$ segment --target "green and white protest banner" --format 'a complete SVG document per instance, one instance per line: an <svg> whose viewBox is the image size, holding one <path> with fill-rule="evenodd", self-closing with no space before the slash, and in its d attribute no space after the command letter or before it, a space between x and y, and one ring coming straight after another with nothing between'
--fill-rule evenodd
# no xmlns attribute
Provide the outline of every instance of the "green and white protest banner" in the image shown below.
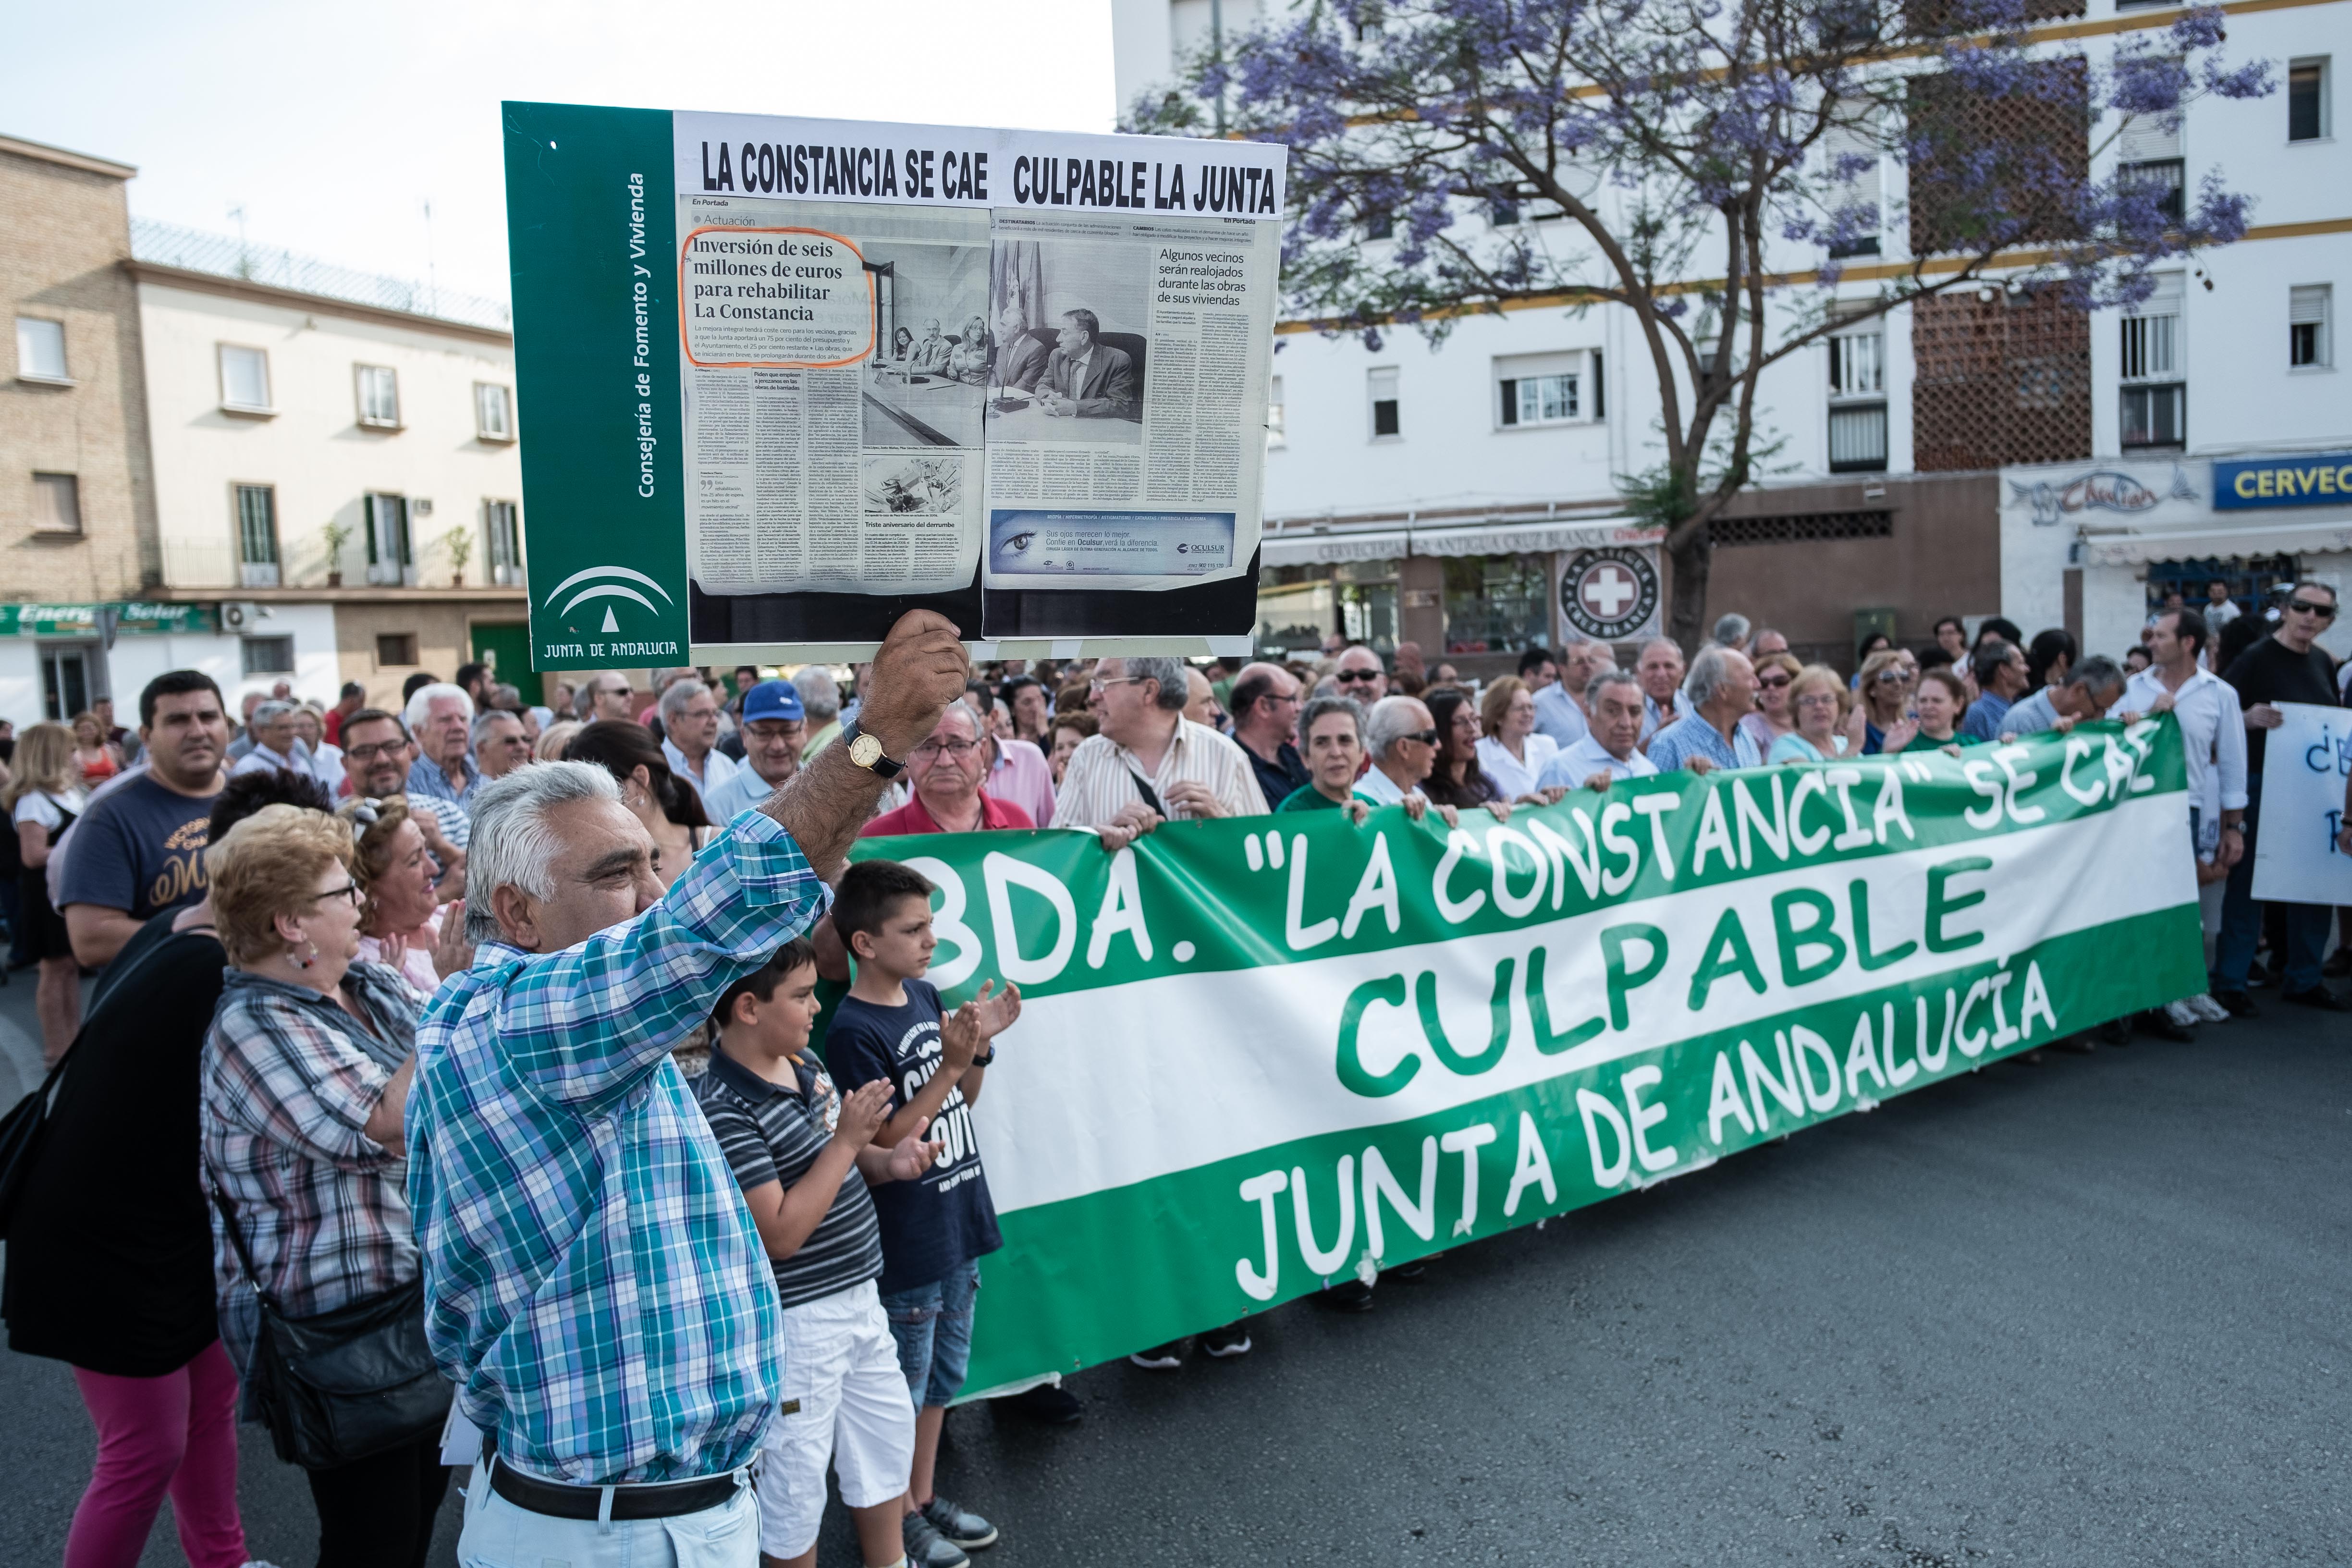
<svg viewBox="0 0 2352 1568"><path fill-rule="evenodd" d="M1099 1362L1392 1265L1704 1167L1730 1153L2204 986L2180 734L2169 715L1961 752L1629 782L1497 821L1475 809L1454 830L1386 808L1358 827L1338 812L1167 825L1116 855L1080 832L1010 832L861 840L855 855L903 859L937 883L933 979L951 1004L991 977L1018 982L1026 1000L972 1116L1007 1245L985 1265L970 1387L980 1391Z"/></svg>

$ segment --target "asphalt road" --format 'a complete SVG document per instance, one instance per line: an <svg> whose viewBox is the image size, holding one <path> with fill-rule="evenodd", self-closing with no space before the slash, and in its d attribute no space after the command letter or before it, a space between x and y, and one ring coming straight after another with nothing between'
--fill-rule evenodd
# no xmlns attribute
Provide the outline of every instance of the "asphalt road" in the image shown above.
<svg viewBox="0 0 2352 1568"><path fill-rule="evenodd" d="M1341 1319L1295 1304L1259 1319L1255 1354L1157 1375L1116 1363L1074 1380L1088 1413L1079 1427L1047 1432L974 1408L952 1416L941 1486L1004 1530L984 1567L1093 1563L1966 1564L2332 1563L2352 1557L2352 1021L2273 1008L2265 1019L2210 1027L2194 1046L2155 1043L1988 1068L1654 1189L1447 1255L1419 1282L1384 1281L1374 1313ZM0 1352L0 1563L55 1563L94 1445L67 1368ZM308 1568L316 1546L306 1488L249 1433L240 1486L252 1550L286 1568ZM30 1048L31 987L26 975L0 994L0 1102ZM181 1563L165 1509L143 1563ZM819 1561L856 1562L837 1508ZM435 1562L454 1563L454 1495Z"/></svg>

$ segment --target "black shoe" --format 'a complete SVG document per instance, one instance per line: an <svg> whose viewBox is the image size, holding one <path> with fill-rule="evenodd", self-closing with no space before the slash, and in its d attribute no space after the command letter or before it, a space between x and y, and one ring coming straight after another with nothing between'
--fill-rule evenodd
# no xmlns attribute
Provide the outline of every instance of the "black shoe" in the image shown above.
<svg viewBox="0 0 2352 1568"><path fill-rule="evenodd" d="M947 1540L923 1511L905 1515L902 1523L902 1542L908 1568L969 1568L971 1559L962 1550Z"/></svg>
<svg viewBox="0 0 2352 1568"><path fill-rule="evenodd" d="M1066 1388L1049 1384L1040 1384L1001 1403L1030 1421L1045 1426L1066 1426L1076 1424L1081 1420L1083 1408L1078 1399Z"/></svg>
<svg viewBox="0 0 2352 1568"><path fill-rule="evenodd" d="M1381 1269L1382 1274L1401 1280L1418 1281L1427 1275L1426 1260L1413 1260Z"/></svg>
<svg viewBox="0 0 2352 1568"><path fill-rule="evenodd" d="M1348 1279L1318 1292L1311 1299L1324 1310L1345 1314L1357 1314L1372 1310L1375 1305L1372 1289L1360 1279Z"/></svg>
<svg viewBox="0 0 2352 1568"><path fill-rule="evenodd" d="M2138 1028L2161 1039L2181 1043L2193 1042L2196 1037L2195 1030L2176 1022L2162 1009L2153 1009L2138 1015L2137 1024Z"/></svg>
<svg viewBox="0 0 2352 1568"><path fill-rule="evenodd" d="M2262 1014L2259 1005L2244 989L2212 991L2211 995L2231 1016L2242 1018L2258 1016Z"/></svg>
<svg viewBox="0 0 2352 1568"><path fill-rule="evenodd" d="M1225 1359L1247 1355L1254 1347L1252 1338L1243 1324L1236 1323L1204 1331L1198 1336L1199 1346L1210 1358Z"/></svg>
<svg viewBox="0 0 2352 1568"><path fill-rule="evenodd" d="M1131 1363L1146 1370L1163 1371L1174 1370L1181 1366L1188 1343L1187 1338L1181 1339L1133 1353L1129 1358Z"/></svg>
<svg viewBox="0 0 2352 1568"><path fill-rule="evenodd" d="M2339 1013L2352 1013L2352 1002L2347 1002L2336 993L2323 984L2298 991L2283 993L2282 1001L2319 1010Z"/></svg>
<svg viewBox="0 0 2352 1568"><path fill-rule="evenodd" d="M2259 956L2249 963L2248 984L2250 988L2268 988L2278 984L2278 977Z"/></svg>
<svg viewBox="0 0 2352 1568"><path fill-rule="evenodd" d="M2132 1038L2132 1020L2127 1016L2112 1019L2099 1026L2096 1033L2097 1044L2112 1047L2129 1046Z"/></svg>
<svg viewBox="0 0 2352 1568"><path fill-rule="evenodd" d="M983 1549L997 1542L1001 1533L989 1521L936 1493L933 1500L920 1510L920 1513L950 1544L967 1551Z"/></svg>

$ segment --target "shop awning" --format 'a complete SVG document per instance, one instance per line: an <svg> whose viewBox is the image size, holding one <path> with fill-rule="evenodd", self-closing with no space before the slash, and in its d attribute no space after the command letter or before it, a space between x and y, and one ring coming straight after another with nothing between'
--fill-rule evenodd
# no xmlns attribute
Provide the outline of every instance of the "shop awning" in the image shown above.
<svg viewBox="0 0 2352 1568"><path fill-rule="evenodd" d="M1453 557L1535 553L1654 542L1663 537L1663 531L1625 516L1579 521L1541 521L1516 523L1473 523L1452 527L1415 528L1411 531L1412 554Z"/></svg>
<svg viewBox="0 0 2352 1568"><path fill-rule="evenodd" d="M1406 555L1411 536L1405 529L1328 533L1266 533L1262 539L1262 566L1290 566L1400 559Z"/></svg>
<svg viewBox="0 0 2352 1568"><path fill-rule="evenodd" d="M2162 561L2284 553L2352 552L2352 510L2329 508L2330 515L2318 520L2223 525L2211 524L2120 533L2085 533L2083 537L2088 562L2096 565L2136 565Z"/></svg>

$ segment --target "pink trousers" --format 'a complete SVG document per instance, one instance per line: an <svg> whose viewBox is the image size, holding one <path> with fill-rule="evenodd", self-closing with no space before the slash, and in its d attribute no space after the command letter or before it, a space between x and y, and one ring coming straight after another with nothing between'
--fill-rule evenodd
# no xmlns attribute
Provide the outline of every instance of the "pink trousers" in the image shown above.
<svg viewBox="0 0 2352 1568"><path fill-rule="evenodd" d="M192 1568L239 1568L248 1558L236 1502L237 1454L234 1418L239 1383L224 1346L216 1340L183 1367L159 1377L125 1377L75 1369L75 1376L100 1437L94 1473L74 1515L65 1553L65 1568L136 1568L163 1495L172 1497L181 1545Z"/></svg>

